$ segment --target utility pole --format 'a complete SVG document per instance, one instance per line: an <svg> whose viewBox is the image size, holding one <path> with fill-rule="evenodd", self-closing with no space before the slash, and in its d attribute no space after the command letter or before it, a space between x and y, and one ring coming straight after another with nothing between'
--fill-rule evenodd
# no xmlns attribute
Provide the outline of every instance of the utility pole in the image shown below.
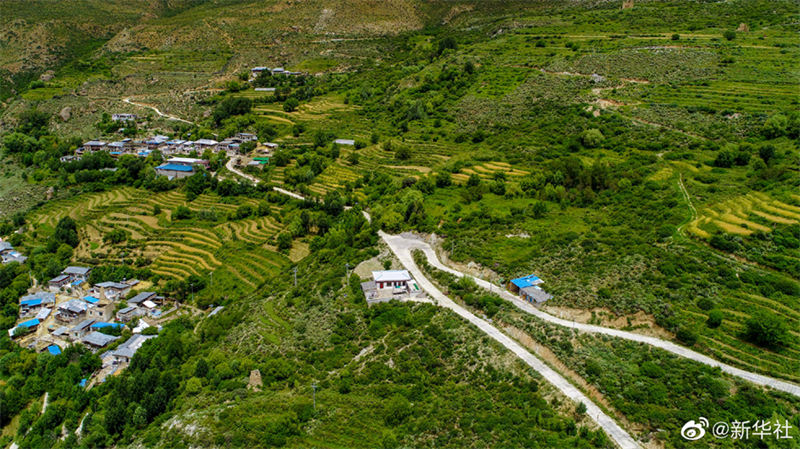
<svg viewBox="0 0 800 449"><path fill-rule="evenodd" d="M349 269L350 265L349 263L345 263L346 271L346 279L349 279Z"/></svg>
<svg viewBox="0 0 800 449"><path fill-rule="evenodd" d="M213 287L213 271L209 273L210 277L210 286Z"/></svg>
<svg viewBox="0 0 800 449"><path fill-rule="evenodd" d="M297 267L293 267L294 281L294 287L298 286L297 285Z"/></svg>
<svg viewBox="0 0 800 449"><path fill-rule="evenodd" d="M313 395L313 407L316 412L316 391L317 385L316 383L312 383Z"/></svg>

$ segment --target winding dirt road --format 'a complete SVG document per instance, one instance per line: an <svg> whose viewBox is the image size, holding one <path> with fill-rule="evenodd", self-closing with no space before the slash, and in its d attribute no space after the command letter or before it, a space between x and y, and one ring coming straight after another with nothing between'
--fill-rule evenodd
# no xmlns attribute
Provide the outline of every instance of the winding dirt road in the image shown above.
<svg viewBox="0 0 800 449"><path fill-rule="evenodd" d="M128 98L124 98L122 101L126 103L141 107L150 109L154 111L158 115L166 118L170 120L179 121L190 124L195 124L194 122L161 112L158 108L148 104L135 102Z"/></svg>

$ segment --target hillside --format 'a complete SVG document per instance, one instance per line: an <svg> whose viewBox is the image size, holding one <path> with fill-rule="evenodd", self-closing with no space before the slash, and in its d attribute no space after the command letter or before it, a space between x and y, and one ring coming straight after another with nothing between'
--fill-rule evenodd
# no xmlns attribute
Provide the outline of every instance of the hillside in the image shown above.
<svg viewBox="0 0 800 449"><path fill-rule="evenodd" d="M800 50L797 1L589 1L254 0L68 2L2 2L0 60L5 79L1 115L0 236L29 259L2 265L0 278L0 397L13 412L0 416L0 442L35 448L62 434L53 447L597 447L664 449L691 447L683 430L689 420L786 422L792 438L740 440L707 436L696 447L791 447L800 436ZM21 336L4 332L28 322L19 298L47 284L72 265L94 267L91 284L137 279L155 292L174 308L152 322L162 327L123 368L107 375L103 354L75 341L54 358L43 353L54 329L40 328ZM408 270L415 279L377 304L379 270ZM60 289L56 302L76 295Z"/></svg>

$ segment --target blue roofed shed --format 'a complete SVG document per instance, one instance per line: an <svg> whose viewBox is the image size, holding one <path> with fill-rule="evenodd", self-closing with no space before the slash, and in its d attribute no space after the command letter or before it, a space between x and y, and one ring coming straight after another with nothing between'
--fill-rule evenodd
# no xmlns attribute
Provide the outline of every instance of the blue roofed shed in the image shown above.
<svg viewBox="0 0 800 449"><path fill-rule="evenodd" d="M48 352L53 355L58 355L62 353L62 352L59 346L55 345L51 345L47 347Z"/></svg>
<svg viewBox="0 0 800 449"><path fill-rule="evenodd" d="M513 279L510 282L518 289L534 286L541 284L543 281L535 275L531 274L529 275Z"/></svg>

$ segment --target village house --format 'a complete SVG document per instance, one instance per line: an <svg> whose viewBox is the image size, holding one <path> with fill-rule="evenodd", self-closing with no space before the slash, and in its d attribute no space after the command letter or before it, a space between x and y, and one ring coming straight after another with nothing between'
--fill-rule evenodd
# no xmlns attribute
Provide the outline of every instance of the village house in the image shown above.
<svg viewBox="0 0 800 449"><path fill-rule="evenodd" d="M100 294L106 298L112 300L116 300L120 297L126 294L130 291L131 286L127 283L113 282L109 282L96 283L95 288L100 288Z"/></svg>
<svg viewBox="0 0 800 449"><path fill-rule="evenodd" d="M90 327L94 320L90 319L84 319L76 325L71 328L69 332L69 337L73 340L78 340L90 332Z"/></svg>
<svg viewBox="0 0 800 449"><path fill-rule="evenodd" d="M424 294L410 275L407 270L387 270L383 271L372 271L372 280L361 283L361 287L369 304L386 301L397 298L401 298L413 295L413 296Z"/></svg>
<svg viewBox="0 0 800 449"><path fill-rule="evenodd" d="M139 118L136 114L126 113L115 113L113 114L112 115L112 121L118 122L131 121L135 121Z"/></svg>
<svg viewBox="0 0 800 449"><path fill-rule="evenodd" d="M20 323L16 326L8 330L8 335L12 338L36 329L39 325L41 323L39 319L34 318Z"/></svg>
<svg viewBox="0 0 800 449"><path fill-rule="evenodd" d="M133 306L128 306L118 311L116 315L116 320L123 322L128 322L135 318L143 316L146 314L146 310Z"/></svg>
<svg viewBox="0 0 800 449"><path fill-rule="evenodd" d="M169 140L169 137L161 135L157 135L145 141L144 143L149 149L153 150L157 149L165 144Z"/></svg>
<svg viewBox="0 0 800 449"><path fill-rule="evenodd" d="M351 139L335 139L334 142L335 144L342 145L354 146L355 144L355 140Z"/></svg>
<svg viewBox="0 0 800 449"><path fill-rule="evenodd" d="M149 335L135 334L125 342L112 351L112 355L114 359L114 363L129 363L133 356L146 341L156 337L156 335Z"/></svg>
<svg viewBox="0 0 800 449"><path fill-rule="evenodd" d="M552 296L544 291L540 286L544 282L539 278L533 274L513 279L509 282L508 289L513 293L518 293L522 299L534 304L540 304L552 298Z"/></svg>
<svg viewBox="0 0 800 449"><path fill-rule="evenodd" d="M107 143L103 141L97 140L93 140L86 142L82 145L82 149L81 153L86 151L91 152L101 151L106 148Z"/></svg>
<svg viewBox="0 0 800 449"><path fill-rule="evenodd" d="M58 291L65 286L69 285L70 281L70 276L62 274L53 278L48 281L48 285L51 291Z"/></svg>
<svg viewBox="0 0 800 449"><path fill-rule="evenodd" d="M98 331L94 331L83 337L81 341L88 347L93 350L96 350L104 347L120 338L120 337L108 335Z"/></svg>
<svg viewBox="0 0 800 449"><path fill-rule="evenodd" d="M87 281L92 268L89 267L85 267L69 266L62 271L62 275L68 275L71 281Z"/></svg>
<svg viewBox="0 0 800 449"><path fill-rule="evenodd" d="M27 257L23 255L14 249L12 245L8 242L0 240L0 258L2 258L2 263L5 264L13 262L17 262L21 264L27 260Z"/></svg>
<svg viewBox="0 0 800 449"><path fill-rule="evenodd" d="M58 159L63 163L67 163L79 160L81 159L81 157L76 155L64 155L66 156L62 156Z"/></svg>
<svg viewBox="0 0 800 449"><path fill-rule="evenodd" d="M55 305L55 294L50 292L37 292L32 294L27 295L20 297L20 316L29 316L37 313L44 307Z"/></svg>
<svg viewBox="0 0 800 449"><path fill-rule="evenodd" d="M143 302L148 301L153 301L156 297L156 292L142 292L127 300L127 305L132 306L139 307Z"/></svg>
<svg viewBox="0 0 800 449"><path fill-rule="evenodd" d="M215 149L219 142L215 140L211 139L199 139L194 142L194 146L197 151L200 152L204 151L206 149Z"/></svg>
<svg viewBox="0 0 800 449"><path fill-rule="evenodd" d="M65 323L70 323L85 316L88 307L87 303L77 299L71 299L58 305L56 314L55 316L56 320Z"/></svg>
<svg viewBox="0 0 800 449"><path fill-rule="evenodd" d="M107 300L101 300L96 303L91 305L87 309L87 316L92 319L97 320L104 320L113 318L113 314L114 304Z"/></svg>

